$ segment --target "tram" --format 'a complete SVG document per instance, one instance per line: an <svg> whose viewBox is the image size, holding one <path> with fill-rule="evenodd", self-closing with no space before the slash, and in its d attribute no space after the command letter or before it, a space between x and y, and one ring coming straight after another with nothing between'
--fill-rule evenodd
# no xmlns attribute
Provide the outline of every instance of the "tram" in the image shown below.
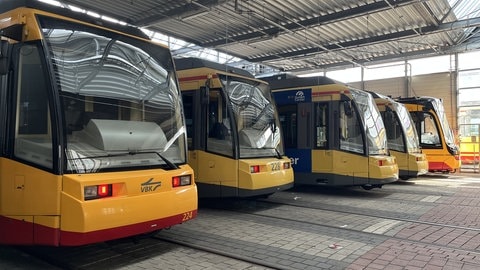
<svg viewBox="0 0 480 270"><path fill-rule="evenodd" d="M0 150L0 244L29 245L75 246L149 233L190 220L197 215L197 190L192 169L186 162L186 132L180 92L171 54L167 47L154 44L138 29L101 21L87 15L36 1L5 0L0 4L0 103Z"/></svg>
<svg viewBox="0 0 480 270"><path fill-rule="evenodd" d="M397 181L399 172L395 157L389 155L386 132L383 121L371 95L364 91L354 89L326 77L311 77L303 78L291 77L287 74L262 79L269 83L278 107L285 140L286 154L291 158L295 174L295 184L335 186L361 186L367 190Z"/></svg>
<svg viewBox="0 0 480 270"><path fill-rule="evenodd" d="M404 180L428 173L428 163L425 153L423 155L414 122L404 104L395 101L391 98L374 92L369 92L373 96L381 115L386 128L388 148L389 148L390 152L396 159L399 169L399 178Z"/></svg>
<svg viewBox="0 0 480 270"><path fill-rule="evenodd" d="M284 155L282 136L276 107L272 99L270 89L266 83L253 77L249 72L208 61L195 58L181 58L175 60L176 68L178 74L187 125L189 164L194 169L199 198L252 197L265 197L275 192L288 189L293 186L293 172L289 158Z"/></svg>
<svg viewBox="0 0 480 270"><path fill-rule="evenodd" d="M480 124L459 124L459 143L461 162L462 165L474 165L479 164L480 156L480 142L479 138L480 130Z"/></svg>
<svg viewBox="0 0 480 270"><path fill-rule="evenodd" d="M422 150L426 155L429 163L429 172L437 172L448 173L457 171L460 167L459 148L455 141L454 136L447 119L442 101L434 97L408 97L394 99L404 104L411 114L416 126Z"/></svg>

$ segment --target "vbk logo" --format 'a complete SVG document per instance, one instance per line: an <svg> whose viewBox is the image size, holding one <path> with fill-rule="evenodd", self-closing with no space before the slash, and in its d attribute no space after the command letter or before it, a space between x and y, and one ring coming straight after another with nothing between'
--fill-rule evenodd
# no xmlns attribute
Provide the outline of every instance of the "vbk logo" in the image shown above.
<svg viewBox="0 0 480 270"><path fill-rule="evenodd" d="M297 91L295 95L295 102L301 102L305 101L305 96L303 91Z"/></svg>
<svg viewBox="0 0 480 270"><path fill-rule="evenodd" d="M161 181L157 182L153 182L154 178L150 178L149 180L141 184L141 192L152 192L156 190L157 188L161 186Z"/></svg>

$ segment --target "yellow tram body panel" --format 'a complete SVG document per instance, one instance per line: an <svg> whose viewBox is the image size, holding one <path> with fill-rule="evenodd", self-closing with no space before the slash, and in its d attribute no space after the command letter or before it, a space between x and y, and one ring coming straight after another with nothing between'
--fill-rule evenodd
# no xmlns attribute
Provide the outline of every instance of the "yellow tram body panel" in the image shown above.
<svg viewBox="0 0 480 270"><path fill-rule="evenodd" d="M428 161L424 153L407 153L393 150L389 150L393 156L395 156L399 169L401 179L404 175L414 177L428 173Z"/></svg>
<svg viewBox="0 0 480 270"><path fill-rule="evenodd" d="M0 214L9 216L48 215L60 215L61 208L60 203L60 192L62 188L62 176L52 174L36 168L14 161L4 158L0 158Z"/></svg>
<svg viewBox="0 0 480 270"><path fill-rule="evenodd" d="M312 172L317 173L333 173L345 176L350 176L361 179L368 179L368 177L373 184L375 180L398 179L398 166L394 157L390 156L369 156L368 159L363 156L339 151L327 150L312 150ZM326 167L327 163L331 166Z"/></svg>
<svg viewBox="0 0 480 270"><path fill-rule="evenodd" d="M148 222L159 218L161 212L162 218L174 216L180 213L188 213L197 210L196 189L193 185L173 188L171 184L173 176L193 175L193 170L187 165L182 165L179 170L167 171L155 170L132 171L117 173L106 173L70 175L64 175L64 188L61 196L62 210L62 218L61 227L63 231L76 232L88 232L101 230L109 228L126 226L138 223ZM103 199L84 201L82 192L87 185L112 184L112 197ZM161 226L153 223L149 225L152 230ZM190 219L187 214L184 221ZM175 200L174 204L168 203Z"/></svg>
<svg viewBox="0 0 480 270"><path fill-rule="evenodd" d="M372 183L375 181L388 179L396 181L399 176L399 170L397 162L395 156L369 156L369 177Z"/></svg>
<svg viewBox="0 0 480 270"><path fill-rule="evenodd" d="M274 186L284 186L292 183L293 175L293 169L284 169L284 164L290 163L290 159L286 157L282 157L281 159L271 158L258 158L254 160L244 159L239 160L239 188L244 189L253 189L251 190L268 188ZM250 171L252 166L259 166L259 173L253 173Z"/></svg>
<svg viewBox="0 0 480 270"><path fill-rule="evenodd" d="M1 158L0 209L3 223L7 224L31 227L33 235L25 235L24 243L29 243L59 245L74 245L91 243L114 238L138 234L138 231L154 231L189 220L196 217L198 204L196 184L171 188L172 176L193 175L193 170L187 165L180 166L179 170L165 171L159 170L130 171L110 173L80 174L59 176L10 160ZM100 184L112 184L112 196L107 198L85 201L83 192L85 186L96 185ZM8 239L8 231L0 231L0 239Z"/></svg>
<svg viewBox="0 0 480 270"><path fill-rule="evenodd" d="M243 159L236 160L219 155L199 150L189 151L189 163L193 166L196 173L196 182L201 184L221 186L223 190L231 188L231 190L238 189L238 196L255 196L256 192L261 192L277 187L283 187L292 185L293 173L290 165L290 159L284 156L280 159L274 158L265 158ZM253 166L258 166L259 171L255 173L250 172ZM284 169L284 164L288 164L288 168Z"/></svg>

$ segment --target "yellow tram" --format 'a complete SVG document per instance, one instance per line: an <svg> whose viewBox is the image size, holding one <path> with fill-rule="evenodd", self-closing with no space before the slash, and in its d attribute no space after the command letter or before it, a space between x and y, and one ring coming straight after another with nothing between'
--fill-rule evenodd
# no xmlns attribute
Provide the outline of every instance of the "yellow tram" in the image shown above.
<svg viewBox="0 0 480 270"><path fill-rule="evenodd" d="M35 1L2 1L0 8L1 49L0 64L0 121L3 128L0 133L0 244L70 246L86 244L153 232L194 218L197 214L197 193L193 171L186 161L186 136L182 104L172 57L168 48L154 44L138 29L105 22L97 22L90 16Z"/></svg>
<svg viewBox="0 0 480 270"><path fill-rule="evenodd" d="M425 154L422 153L415 124L404 104L395 101L391 98L378 93L370 92L372 95L382 116L386 129L388 147L391 153L396 159L399 169L399 177L404 180L428 173L428 162Z"/></svg>
<svg viewBox="0 0 480 270"><path fill-rule="evenodd" d="M409 111L415 123L423 153L426 154L429 165L429 172L437 172L448 173L457 171L460 167L459 148L455 141L454 136L447 119L442 101L434 97L410 97L406 98L398 98L396 101L403 103Z"/></svg>
<svg viewBox="0 0 480 270"><path fill-rule="evenodd" d="M387 137L383 121L371 95L364 91L354 89L325 77L297 78L284 74L267 78L262 78L270 84L279 112L285 140L286 154L292 159L292 163L295 173L295 184L301 184L335 186L361 186L367 190L385 184L397 181L399 172L395 157L389 155L387 144Z"/></svg>
<svg viewBox="0 0 480 270"><path fill-rule="evenodd" d="M290 161L284 154L282 138L276 106L272 101L270 90L266 83L255 78L247 71L195 58L175 59L176 68L179 79L188 131L189 163L194 169L200 197L248 197L267 196L275 192L293 187L293 172Z"/></svg>

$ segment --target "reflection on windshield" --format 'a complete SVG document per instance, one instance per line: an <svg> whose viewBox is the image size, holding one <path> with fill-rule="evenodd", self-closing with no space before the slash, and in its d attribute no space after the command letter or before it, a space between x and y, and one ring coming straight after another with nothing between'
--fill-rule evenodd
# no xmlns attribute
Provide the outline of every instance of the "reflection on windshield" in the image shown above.
<svg viewBox="0 0 480 270"><path fill-rule="evenodd" d="M365 125L364 127L366 130L369 154L374 155L378 154L387 155L387 141L385 129L383 121L376 105L373 98L369 93L362 91L353 89L349 89L356 103L361 115L363 121Z"/></svg>
<svg viewBox="0 0 480 270"><path fill-rule="evenodd" d="M241 157L255 156L264 155L268 156L277 155L276 151L283 152L281 141L281 135L279 129L278 115L274 104L271 98L269 89L267 84L257 82L248 80L224 76L221 77L226 94L231 103L232 110L235 116L241 149L240 152Z"/></svg>
<svg viewBox="0 0 480 270"><path fill-rule="evenodd" d="M54 23L44 18L43 34L48 44L55 73L54 81L59 89L64 106L64 116L67 129L67 145L68 169L74 172L82 173L115 168L124 168L161 166L168 167L168 161L175 163L185 163L185 135L181 110L181 102L171 59L168 49L137 40L119 36L109 37L107 32L99 34L97 30L88 31L83 25L79 31L77 25L65 23L61 24L63 28L56 28Z"/></svg>
<svg viewBox="0 0 480 270"><path fill-rule="evenodd" d="M434 99L432 102L434 109L437 113L438 117L440 121L440 124L444 134L445 140L447 145L451 145L451 146L455 145L455 141L452 130L451 129L448 122L444 108L443 103L438 99Z"/></svg>
<svg viewBox="0 0 480 270"><path fill-rule="evenodd" d="M393 106L395 109L400 120L403 131L405 135L407 146L407 153L419 153L421 152L419 139L417 134L418 134L412 118L410 114L406 108L405 105L397 102L392 102Z"/></svg>

